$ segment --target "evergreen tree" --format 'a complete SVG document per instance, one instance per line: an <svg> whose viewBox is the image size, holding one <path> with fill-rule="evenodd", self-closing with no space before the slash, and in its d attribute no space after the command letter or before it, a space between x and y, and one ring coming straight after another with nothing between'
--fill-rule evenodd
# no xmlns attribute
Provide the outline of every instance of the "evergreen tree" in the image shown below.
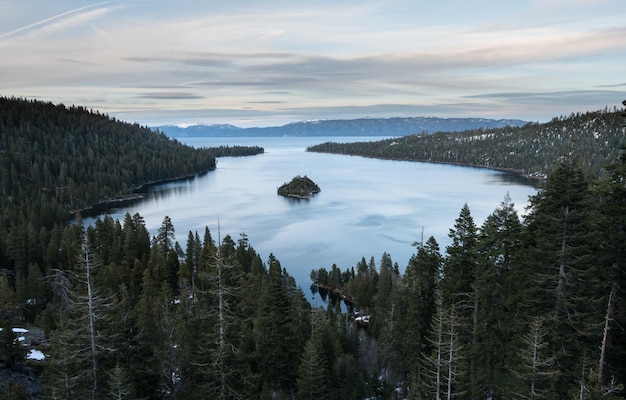
<svg viewBox="0 0 626 400"><path fill-rule="evenodd" d="M297 333L294 328L293 314L290 310L290 304L288 292L285 286L285 278L279 262L271 253L268 260L268 272L256 315L255 330L257 360L263 392L276 396L282 393L290 393L295 389L297 368L302 347L297 347Z"/></svg>
<svg viewBox="0 0 626 400"><path fill-rule="evenodd" d="M393 321L393 317L395 305L392 300L399 284L399 274L395 268L388 253L384 252L380 261L380 267L375 289L375 294L373 299L374 307L368 328L369 333L374 337L380 339L383 334L388 335L388 324Z"/></svg>
<svg viewBox="0 0 626 400"><path fill-rule="evenodd" d="M132 383L128 381L127 371L120 364L116 364L109 374L109 388L106 396L107 400L122 400L135 398Z"/></svg>
<svg viewBox="0 0 626 400"><path fill-rule="evenodd" d="M507 343L516 330L509 330L510 326L517 323L515 315L509 312L506 301L511 289L511 273L515 266L515 258L520 247L522 225L508 193L504 200L496 210L487 217L480 230L478 245L481 263L480 269L477 274L475 287L479 306L477 317L479 322L476 327L476 342L472 347L472 357L479 367L476 372L475 392L472 396L481 397L501 394L507 391L509 378L506 373L507 356L509 351L516 351L516 349L507 349Z"/></svg>
<svg viewBox="0 0 626 400"><path fill-rule="evenodd" d="M423 354L422 363L422 370L419 378L415 379L409 393L411 399L450 399L462 396L466 394L467 365L465 361L467 355L465 349L461 344L460 331L461 322L457 311L456 304L444 305L440 291L438 291L436 301L436 310L433 316L431 328L428 338L432 351L428 354Z"/></svg>
<svg viewBox="0 0 626 400"><path fill-rule="evenodd" d="M430 346L427 337L436 306L436 295L438 288L443 260L439 250L439 246L435 238L431 236L425 243L416 241L413 245L417 248L416 254L412 255L406 268L403 280L405 289L398 294L398 320L395 330L392 335L397 356L394 363L406 379L412 376L420 377L419 367L422 356L430 353Z"/></svg>
<svg viewBox="0 0 626 400"><path fill-rule="evenodd" d="M191 287L196 287L196 282L198 278L198 271L199 267L200 255L202 248L202 243L196 230L195 236L191 231L189 231L186 249L185 258L185 262L186 270L185 275Z"/></svg>
<svg viewBox="0 0 626 400"><path fill-rule="evenodd" d="M597 381L599 388L615 386L615 382L623 384L626 382L626 328L626 259L626 145L623 145L618 159L606 167L607 173L604 179L600 183L597 191L600 199L600 222L601 244L600 255L604 273L600 278L604 285L604 293L603 302L605 310L605 318L597 370Z"/></svg>
<svg viewBox="0 0 626 400"><path fill-rule="evenodd" d="M107 313L111 308L111 301L99 293L94 283L94 270L100 266L94 260L89 246L85 242L81 247L83 253L74 271L56 271L54 285L60 300L60 316L52 340L51 355L46 364L46 391L51 398L101 398L103 392L104 372L100 362L105 355L105 350L101 342L101 336L106 334L109 320Z"/></svg>
<svg viewBox="0 0 626 400"><path fill-rule="evenodd" d="M479 311L481 307L476 280L481 265L478 249L478 230L475 224L468 205L464 204L458 217L455 222L454 228L450 230L449 236L452 240L452 244L446 247L447 256L443 265L443 278L441 282L442 300L445 307L455 307L459 325L458 330L458 339L461 346L467 349L468 356L466 368L470 374L466 382L468 386L462 391L470 391L470 395L475 396L478 389L476 385L476 363L472 349L474 348L478 340Z"/></svg>
<svg viewBox="0 0 626 400"><path fill-rule="evenodd" d="M5 275L0 275L0 319L8 321L13 319L15 315L16 311L16 300L15 293L12 287L9 283L9 281Z"/></svg>
<svg viewBox="0 0 626 400"><path fill-rule="evenodd" d="M158 281L153 278L149 269L145 269L141 295L137 307L137 316L140 333L140 341L149 347L143 349L148 363L138 366L138 372L144 379L157 382L157 386L160 396L171 400L176 399L182 388L180 378L180 346L177 342L178 314L179 308L167 283Z"/></svg>
<svg viewBox="0 0 626 400"><path fill-rule="evenodd" d="M170 216L165 216L160 227L159 226L157 236L156 238L158 246L161 250L163 257L166 257L170 250L174 249L175 237L175 230L172 222Z"/></svg>
<svg viewBox="0 0 626 400"><path fill-rule="evenodd" d="M14 382L10 384L7 381L7 387L0 391L0 400L31 400L32 398L31 394L30 394L25 386L17 382Z"/></svg>
<svg viewBox="0 0 626 400"><path fill-rule="evenodd" d="M202 286L208 288L207 292L197 292L202 304L209 304L208 310L195 310L210 323L203 324L204 330L200 336L199 347L189 349L195 353L192 363L200 368L201 382L190 388L192 392L199 389L203 398L208 397L218 399L237 399L246 397L252 382L245 363L240 356L239 344L241 333L241 322L239 317L236 313L235 307L239 289L236 285L239 281L239 270L237 265L232 262L234 258L232 253L228 258L222 256L223 252L227 254L231 253L229 241L225 238L223 244L218 248L214 258L209 266L203 268L204 272L198 276L203 282ZM190 335L197 335L197 326L187 325L191 330Z"/></svg>
<svg viewBox="0 0 626 400"><path fill-rule="evenodd" d="M551 356L548 347L547 336L548 332L541 318L538 317L533 319L529 327L529 331L524 335L519 349L520 361L513 369L513 381L509 383L508 390L502 393L508 394L506 398L511 399L529 399L533 400L548 399L554 398L554 394L550 383L555 380L559 373L555 358Z"/></svg>
<svg viewBox="0 0 626 400"><path fill-rule="evenodd" d="M563 397L576 385L578 365L586 349L597 348L601 342L603 319L602 289L599 280L602 273L596 258L597 232L594 225L595 217L588 182L575 157L571 157L555 168L548 178L546 188L531 200L531 211L527 217L526 223L528 246L524 252L524 267L529 271L535 271L534 282L522 282L532 293L528 298L532 303L529 315L543 316L546 328L550 334L547 339L551 353L560 369L553 384L553 391Z"/></svg>
<svg viewBox="0 0 626 400"><path fill-rule="evenodd" d="M478 230L474 222L468 205L464 204L458 217L455 222L454 228L450 230L449 236L452 241L451 245L446 247L447 256L443 265L443 279L441 283L443 292L443 296L444 302L451 304L456 301L454 297L463 296L467 296L473 292L473 287L477 265L477 251Z"/></svg>
<svg viewBox="0 0 626 400"><path fill-rule="evenodd" d="M320 350L316 345L316 336L314 335L305 345L298 370L296 399L301 400L327 399L328 395L326 382L326 371L323 359L320 355Z"/></svg>

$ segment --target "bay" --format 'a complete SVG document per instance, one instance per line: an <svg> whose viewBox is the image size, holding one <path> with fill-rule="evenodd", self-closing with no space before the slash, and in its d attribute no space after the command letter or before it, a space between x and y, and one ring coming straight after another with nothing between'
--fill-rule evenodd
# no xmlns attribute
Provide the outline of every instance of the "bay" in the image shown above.
<svg viewBox="0 0 626 400"><path fill-rule="evenodd" d="M152 186L142 200L130 206L108 211L113 218L123 220L125 213L138 213L143 217L151 234L155 235L165 216L169 216L174 224L177 240L184 249L189 231L202 236L207 225L214 240L229 234L236 242L244 232L251 244L265 261L271 252L307 294L310 283L309 273L312 269L329 268L334 264L343 269L354 266L363 257L368 261L373 256L377 264L385 251L403 271L415 249L412 244L432 236L440 243L442 255L450 241L447 235L466 202L478 227L498 207L508 193L520 214L524 212L529 196L536 194L536 188L511 174L487 169L428 163L371 159L359 157L305 152L307 146L331 140L345 142L382 139L357 137L326 138L276 137L244 138L183 138L178 140L191 146L254 145L263 147L266 153L255 156L218 159L217 169L191 179ZM321 192L311 199L299 200L277 196L277 187L298 175L306 175L319 185Z"/></svg>

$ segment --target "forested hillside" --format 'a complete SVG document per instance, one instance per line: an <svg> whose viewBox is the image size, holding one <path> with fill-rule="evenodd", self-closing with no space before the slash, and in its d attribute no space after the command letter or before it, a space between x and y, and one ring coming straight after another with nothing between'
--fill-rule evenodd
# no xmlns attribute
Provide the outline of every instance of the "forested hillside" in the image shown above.
<svg viewBox="0 0 626 400"><path fill-rule="evenodd" d="M529 123L522 127L507 127L495 129L477 129L457 133L441 132L431 135L423 134L401 137L374 142L342 143L329 142L310 147L307 151L355 155L377 158L448 163L491 168L512 171L528 177L544 180L552 167L573 152L578 154L583 167L594 174L598 174L607 162L617 157L619 147L624 141L620 112L616 109L593 112L573 114L567 117L555 118L547 123Z"/></svg>
<svg viewBox="0 0 626 400"><path fill-rule="evenodd" d="M215 168L215 158L209 150L200 151L171 140L162 134L156 134L148 128L121 122L83 108L17 99L0 98L1 165L2 207L37 203L45 220L45 227L61 221L56 214L83 208L99 201L127 195L130 189L151 182L196 174Z"/></svg>

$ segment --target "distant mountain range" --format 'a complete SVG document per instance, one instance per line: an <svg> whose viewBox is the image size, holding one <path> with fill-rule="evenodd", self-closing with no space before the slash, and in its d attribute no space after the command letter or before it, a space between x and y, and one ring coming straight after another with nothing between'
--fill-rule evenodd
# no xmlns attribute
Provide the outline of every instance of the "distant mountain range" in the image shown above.
<svg viewBox="0 0 626 400"><path fill-rule="evenodd" d="M454 132L477 129L501 128L507 126L520 127L525 125L529 122L515 119L451 118L422 117L396 118L364 118L348 120L322 120L297 122L275 127L260 127L242 128L226 124L203 124L179 126L166 125L154 127L168 136L173 137L253 137L299 136L303 137L312 136L388 136L395 137L421 133Z"/></svg>

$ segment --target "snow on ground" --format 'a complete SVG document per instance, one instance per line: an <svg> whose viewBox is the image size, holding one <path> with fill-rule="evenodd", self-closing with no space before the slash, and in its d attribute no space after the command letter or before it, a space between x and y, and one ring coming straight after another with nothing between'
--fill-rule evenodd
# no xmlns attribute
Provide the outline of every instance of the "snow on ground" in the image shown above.
<svg viewBox="0 0 626 400"><path fill-rule="evenodd" d="M31 349L26 357L27 359L34 360L42 361L45 359L45 355L39 350Z"/></svg>
<svg viewBox="0 0 626 400"><path fill-rule="evenodd" d="M27 329L21 328L12 328L12 332L17 333L28 333L29 331ZM0 328L0 333L3 329L4 328Z"/></svg>
<svg viewBox="0 0 626 400"><path fill-rule="evenodd" d="M26 357L27 359L34 360L42 361L45 359L45 355L40 350L32 349L32 347ZM18 334L24 334L29 333L29 330L24 328L12 328L12 332ZM22 343L24 345L28 346L22 342L26 342L26 337L22 335L17 337L18 342ZM0 328L0 332L3 330Z"/></svg>

